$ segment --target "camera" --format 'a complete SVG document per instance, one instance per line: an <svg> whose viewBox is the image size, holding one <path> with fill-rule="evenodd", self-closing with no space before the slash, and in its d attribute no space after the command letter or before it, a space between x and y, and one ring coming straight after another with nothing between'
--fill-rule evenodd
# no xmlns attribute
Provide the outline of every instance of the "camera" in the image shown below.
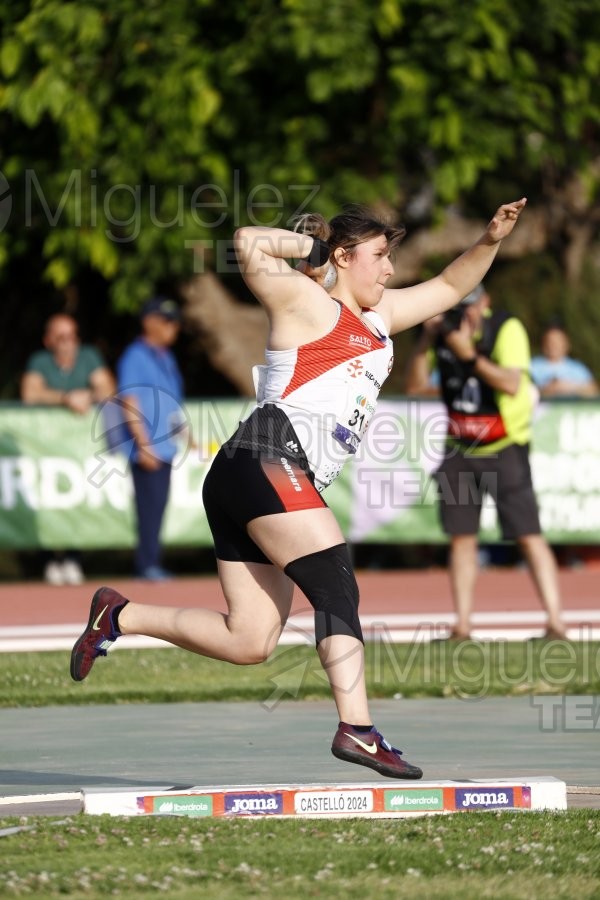
<svg viewBox="0 0 600 900"><path fill-rule="evenodd" d="M445 312L443 316L440 328L440 333L444 336L451 332L459 329L464 315L464 308L460 306L449 309Z"/></svg>

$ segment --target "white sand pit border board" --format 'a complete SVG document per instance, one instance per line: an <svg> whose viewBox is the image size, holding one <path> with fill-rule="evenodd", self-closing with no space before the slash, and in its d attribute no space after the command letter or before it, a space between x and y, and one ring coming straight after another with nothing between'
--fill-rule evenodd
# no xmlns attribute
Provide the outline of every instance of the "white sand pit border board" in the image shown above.
<svg viewBox="0 0 600 900"><path fill-rule="evenodd" d="M428 814L439 814L478 810L564 810L568 807L566 783L556 778L540 776L527 778L445 781L338 784L309 784L175 787L163 786L136 789L83 789L83 813L132 816L149 815L174 815L196 817L225 817L252 816L321 818L374 817L389 818Z"/></svg>

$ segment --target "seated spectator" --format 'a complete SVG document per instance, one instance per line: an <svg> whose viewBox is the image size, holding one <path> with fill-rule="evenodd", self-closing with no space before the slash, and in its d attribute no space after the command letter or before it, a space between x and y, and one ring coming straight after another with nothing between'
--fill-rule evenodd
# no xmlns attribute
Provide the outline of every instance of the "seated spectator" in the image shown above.
<svg viewBox="0 0 600 900"><path fill-rule="evenodd" d="M590 397L599 395L600 390L591 372L584 364L568 355L570 348L569 336L559 324L551 324L544 330L541 341L541 355L535 356L531 362L531 374L533 381L540 391L541 397L556 397L563 396Z"/></svg>
<svg viewBox="0 0 600 900"><path fill-rule="evenodd" d="M76 321L69 315L60 313L50 317L46 323L43 340L45 349L33 353L28 360L21 384L21 398L25 404L38 405L61 406L76 414L85 414L94 403L104 400L114 392L115 386L113 376L98 351L94 347L80 344ZM44 575L47 582L57 586L65 584L79 584L84 580L79 554L73 550L46 552Z"/></svg>

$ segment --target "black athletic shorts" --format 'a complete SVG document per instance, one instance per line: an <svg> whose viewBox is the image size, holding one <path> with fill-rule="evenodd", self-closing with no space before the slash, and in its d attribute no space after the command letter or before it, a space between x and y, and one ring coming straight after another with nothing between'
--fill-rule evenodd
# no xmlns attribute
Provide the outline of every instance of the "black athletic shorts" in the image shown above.
<svg viewBox="0 0 600 900"><path fill-rule="evenodd" d="M435 475L438 486L440 518L443 529L448 535L471 535L478 534L482 502L488 492L496 503L500 525L504 539L511 540L527 535L540 533L539 513L531 476L528 445L512 445L491 456L464 455L454 447L448 449L445 459Z"/></svg>
<svg viewBox="0 0 600 900"><path fill-rule="evenodd" d="M247 523L257 517L285 512L326 507L325 502L315 487L312 473L305 467L282 453L237 447L228 444L221 448L214 460L204 482L203 491L204 507L212 534L217 558L223 560L266 563L271 562L249 536L246 530Z"/></svg>

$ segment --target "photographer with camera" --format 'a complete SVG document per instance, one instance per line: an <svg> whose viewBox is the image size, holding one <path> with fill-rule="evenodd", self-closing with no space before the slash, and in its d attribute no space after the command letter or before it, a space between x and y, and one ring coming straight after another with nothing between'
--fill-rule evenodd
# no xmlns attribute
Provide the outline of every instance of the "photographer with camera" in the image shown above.
<svg viewBox="0 0 600 900"><path fill-rule="evenodd" d="M478 534L482 504L488 492L496 503L503 539L516 541L528 564L537 591L548 618L546 639L564 639L557 567L553 553L541 533L537 504L532 483L529 459L532 414L535 392L530 379L530 346L525 328L517 318L504 311L492 311L490 297L481 283L455 307L440 317L424 331L409 364L407 384L408 393L420 394L430 367L435 363L439 374L442 397L448 411L448 433L445 457L437 473L441 523L450 540L450 580L458 620L448 639L462 640L470 638L470 623L478 565Z"/></svg>

